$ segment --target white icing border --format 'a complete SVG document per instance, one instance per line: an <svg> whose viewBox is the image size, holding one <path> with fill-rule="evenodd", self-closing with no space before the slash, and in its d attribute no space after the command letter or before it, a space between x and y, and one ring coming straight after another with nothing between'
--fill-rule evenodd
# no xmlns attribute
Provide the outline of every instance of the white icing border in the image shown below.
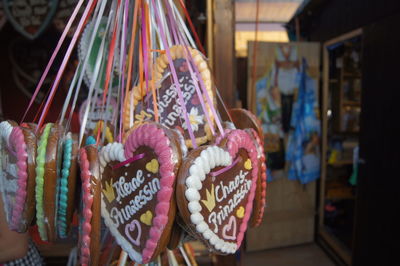
<svg viewBox="0 0 400 266"><path fill-rule="evenodd" d="M214 168L220 166L228 166L232 164L232 159L229 153L223 149L217 146L210 146L201 152L198 158L195 159L189 170L189 177L186 178L185 183L187 188L185 191L185 196L188 201L188 209L191 214L190 217L191 222L196 226L196 231L202 235L206 240L218 250L222 251L224 253L228 253L232 254L236 252L237 248L237 243L227 242L218 237L209 227L200 212L202 208L200 204L200 196L199 192L202 187L202 183L205 179L207 174Z"/></svg>
<svg viewBox="0 0 400 266"><path fill-rule="evenodd" d="M101 214L104 219L105 223L115 238L117 242L123 250L127 251L131 255L132 255L134 260L140 264L141 264L142 260L141 254L134 250L131 244L122 236L114 225L110 218L109 214L105 206L105 199L103 193L101 193L101 198L102 202L101 207ZM121 161L121 162L126 160L124 153L124 147L122 143L113 142L103 147L100 152L99 158L101 175L102 175L107 164L112 161ZM129 167L129 164L125 165Z"/></svg>

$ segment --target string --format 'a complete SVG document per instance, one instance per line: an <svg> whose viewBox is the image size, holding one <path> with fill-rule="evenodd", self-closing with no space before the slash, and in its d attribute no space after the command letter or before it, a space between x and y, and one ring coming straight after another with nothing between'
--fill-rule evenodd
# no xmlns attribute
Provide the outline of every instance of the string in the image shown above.
<svg viewBox="0 0 400 266"><path fill-rule="evenodd" d="M49 61L42 75L33 95L23 116L20 123L22 123L25 119L27 114L31 107L45 80L50 69L50 68L54 61L71 27L71 26L75 19L84 1L85 0L79 0L65 27L65 28ZM89 5L87 6L90 6L90 2ZM87 7L85 10L86 11Z"/></svg>
<svg viewBox="0 0 400 266"><path fill-rule="evenodd" d="M135 43L136 35L137 17L138 11L138 7L141 1L142 0L137 0L136 2L135 0L134 14L133 21L132 32L129 50L128 59L128 65L127 82L125 91L125 95L128 95L128 92L131 86L132 69L133 55ZM131 106L130 111L130 126L132 126L133 119L132 115L133 111L132 102L130 102ZM133 89L130 98L133 99ZM125 127L124 130L125 132Z"/></svg>
<svg viewBox="0 0 400 266"><path fill-rule="evenodd" d="M258 44L258 36L259 16L259 0L256 0L256 12L255 31L255 39L253 45L253 61L251 77L251 87L250 87L252 91L255 91L255 87L256 71L257 54ZM252 96L250 101L251 105L250 108L252 108L254 99L253 101Z"/></svg>
<svg viewBox="0 0 400 266"><path fill-rule="evenodd" d="M41 116L39 120L38 125L36 132L38 132L38 129L42 126L45 116L46 116L49 109L51 103L55 94L55 92L58 87L60 80L73 49L77 41L83 27L84 23L86 19L89 15L89 11L92 11L92 5L97 3L97 0L89 0L89 2L79 23L76 31L74 34L61 65L54 82L48 99L45 106Z"/></svg>
<svg viewBox="0 0 400 266"><path fill-rule="evenodd" d="M197 148L197 144L194 135L190 121L187 111L183 96L177 76L173 63L169 48L167 45L163 27L160 23L160 17L158 11L156 10L155 12L156 18L160 25L160 35L161 39L165 46L166 50L166 54L169 62L170 68L178 95L181 107L183 111L185 121L194 148ZM155 5L154 0L151 0L153 5Z"/></svg>
<svg viewBox="0 0 400 266"><path fill-rule="evenodd" d="M117 22L120 4L121 0L118 0L117 3L117 15L116 15L114 24L113 33L109 49L108 60L107 58L106 77L104 87L103 100L104 104L106 100L106 96L108 91L110 78L114 60L113 62L114 55L117 30L118 24Z"/></svg>
<svg viewBox="0 0 400 266"><path fill-rule="evenodd" d="M203 46L202 45L197 33L191 19L189 14L183 1L184 0L179 0L180 5L182 9L184 12L186 18L188 22L192 32L195 38L197 44L200 50L204 55L206 54Z"/></svg>
<svg viewBox="0 0 400 266"><path fill-rule="evenodd" d="M188 63L191 73L192 79L197 80L199 81L201 89L202 89L203 93L205 96L211 111L211 112L215 118L216 123L219 130L222 136L224 135L224 130L220 119L216 111L213 103L208 92L200 73L198 68L194 66L194 70L197 78L195 78L192 72L191 65ZM211 130L213 135L215 135L214 129L212 125L211 121L208 117L207 119L208 113L208 109L207 111L203 104L202 105L202 106ZM188 48L185 46L186 53L189 57L192 63L194 60ZM195 83L196 91L198 90L198 85L196 81ZM199 97L202 104L204 98L200 97ZM181 38L183 38L181 35L179 31L178 32L178 36L179 34ZM178 18L179 17L179 13L177 13Z"/></svg>
<svg viewBox="0 0 400 266"><path fill-rule="evenodd" d="M114 165L112 167L113 170L120 168L128 164L136 161L141 159L145 157L145 153L141 153L141 154L136 155L124 161Z"/></svg>
<svg viewBox="0 0 400 266"><path fill-rule="evenodd" d="M119 135L118 141L121 143L122 141L122 137L123 127L122 129L123 121L124 102L125 96L124 92L125 82L126 58L126 50L127 44L126 46L127 38L126 34L128 31L128 21L129 17L128 16L129 4L129 0L126 0L125 3L124 15L123 28L123 39L121 47L121 52L123 56L121 60L122 60L123 63L122 70L120 70L122 78L122 84L120 89L121 91L121 96L120 100L121 106L120 105L121 113L120 111Z"/></svg>
<svg viewBox="0 0 400 266"><path fill-rule="evenodd" d="M200 75L197 75L197 79L195 76L192 67L193 57L192 59L191 53L187 47L183 42L182 37L179 31L178 30L178 35L180 43L184 44L185 59L188 66L191 77L193 81L198 98L204 111L205 116L213 135L215 135L215 133L214 128L204 102L203 96L200 91L199 86L196 80L200 81L202 79ZM172 11L168 3L167 5L167 9L170 16L168 16L171 22L171 26L173 30L177 25L174 22L172 18ZM195 69L198 70L196 66L193 63ZM212 103L209 103L210 106L212 106ZM190 61L189 63L189 59L190 57Z"/></svg>
<svg viewBox="0 0 400 266"><path fill-rule="evenodd" d="M91 103L93 91L95 86L99 84L101 79L98 79L98 76L101 68L102 70L104 66L103 61L104 63L103 56L104 58L105 48L104 50L105 44L106 34L102 37L102 41L100 46L98 55L99 55L96 60L92 78L91 77L89 91L87 101L87 106L82 120L82 124L80 129L79 140L79 146L80 146L83 139L84 132L86 127L87 120L90 108L92 111L95 103L91 107ZM113 16L114 16L115 2L113 2L110 11L107 22L105 33L106 33L107 33L111 23ZM97 90L95 96L94 100L95 99L97 99ZM108 1L103 1L104 4Z"/></svg>
<svg viewBox="0 0 400 266"><path fill-rule="evenodd" d="M148 4L146 4L146 13L145 11L146 19L146 36L148 39L148 47L145 48L148 54L148 57L146 57L146 60L150 60L152 61L151 53L148 52L148 48L149 46L151 49L152 44L150 32L150 28L151 26L149 17L149 13L150 13ZM153 106L155 117L155 121L158 122L159 122L159 117L158 108L157 99L154 81L153 75L152 68L150 68L151 75L152 77L150 81L150 83L153 99L152 97L153 102Z"/></svg>

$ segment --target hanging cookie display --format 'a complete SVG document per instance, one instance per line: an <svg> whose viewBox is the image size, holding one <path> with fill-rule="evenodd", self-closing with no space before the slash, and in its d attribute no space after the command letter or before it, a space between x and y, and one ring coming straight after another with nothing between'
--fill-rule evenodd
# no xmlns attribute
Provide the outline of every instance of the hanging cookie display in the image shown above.
<svg viewBox="0 0 400 266"><path fill-rule="evenodd" d="M210 127L215 125L210 106L215 104L210 71L203 56L198 50L180 45L169 47L171 56L184 99L185 105L188 112L190 124L194 134L197 145L205 144L211 138L211 132ZM168 59L165 53L157 57L154 67L154 82L157 89L157 104L160 123L170 128L179 130L184 136L187 147L193 147L188 131L188 126L185 122L183 117L182 110L175 84L172 77ZM144 94L145 89L136 87L138 92L133 91L133 104L136 108L135 117L139 121L143 116L149 120L155 120L155 115L152 96L150 98L151 91L149 90L148 94ZM193 78L190 69L192 70L194 76L197 70L198 76L201 81L196 82ZM187 66L192 62L186 58L193 58L194 66ZM207 121L206 116L209 115L211 125ZM134 105L142 100L143 104ZM203 101L205 109L202 106L201 101ZM196 85L199 90L197 93L196 89ZM201 92L201 88L206 89ZM127 106L131 103L128 101Z"/></svg>
<svg viewBox="0 0 400 266"><path fill-rule="evenodd" d="M81 172L82 190L82 197L79 240L78 245L80 264L83 265L98 265L99 263L101 235L101 217L100 213L101 205L101 192L100 169L97 147L94 145L89 145L80 149L79 156L79 163Z"/></svg>
<svg viewBox="0 0 400 266"><path fill-rule="evenodd" d="M249 135L244 130L233 130L221 141L220 146L214 145L201 147L190 152L180 168L177 187L177 201L180 213L184 221L190 228L197 238L202 240L210 249L223 254L231 254L236 252L242 242L252 210L258 174L257 150Z"/></svg>
<svg viewBox="0 0 400 266"><path fill-rule="evenodd" d="M176 210L174 194L174 188L177 170L180 164L181 156L177 141L168 129L156 123L146 123L132 130L126 141L125 145L118 143L109 144L101 149L100 158L102 178L102 215L107 226L119 245L127 252L132 260L139 263L148 263L153 259L164 249L168 243Z"/></svg>
<svg viewBox="0 0 400 266"><path fill-rule="evenodd" d="M57 230L59 238L66 238L68 234L72 220L72 216L74 211L75 198L76 180L77 170L78 142L77 135L69 132L66 136L63 142L62 153L62 167L60 173L60 180L58 183L57 226Z"/></svg>

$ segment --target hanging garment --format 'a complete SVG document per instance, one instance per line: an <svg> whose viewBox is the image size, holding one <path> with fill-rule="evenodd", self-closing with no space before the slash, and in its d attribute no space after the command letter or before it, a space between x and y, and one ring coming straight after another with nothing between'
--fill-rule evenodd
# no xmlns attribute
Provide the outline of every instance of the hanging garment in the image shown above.
<svg viewBox="0 0 400 266"><path fill-rule="evenodd" d="M294 97L296 95L299 85L299 74L300 76L299 68L300 66L298 58L297 46L287 45L280 45L276 47L275 57L275 61L274 66L272 70L273 83L278 89L280 93L281 103L281 123L283 132L288 133L290 129L291 116Z"/></svg>
<svg viewBox="0 0 400 266"><path fill-rule="evenodd" d="M275 86L271 86L271 73L256 82L257 108L257 115L261 121L264 134L264 149L267 154L267 167L272 170L284 169L285 160L283 140L284 134L282 129L281 104L279 89Z"/></svg>
<svg viewBox="0 0 400 266"><path fill-rule="evenodd" d="M290 133L286 155L286 159L290 164L288 176L290 180L299 180L302 184L306 184L320 177L320 134L321 130L320 126L320 122L316 113L318 109L316 86L316 81L307 74L307 62L303 59L298 96L293 108L293 113L291 121L291 125L293 129Z"/></svg>

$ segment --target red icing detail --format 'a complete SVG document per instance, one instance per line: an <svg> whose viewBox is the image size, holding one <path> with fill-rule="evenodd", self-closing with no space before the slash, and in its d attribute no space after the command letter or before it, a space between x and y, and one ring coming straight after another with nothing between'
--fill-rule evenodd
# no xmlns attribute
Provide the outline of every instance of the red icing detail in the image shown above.
<svg viewBox="0 0 400 266"><path fill-rule="evenodd" d="M258 176L258 163L257 165L258 158L258 154L254 143L249 134L242 130L233 130L227 135L228 140L227 147L230 154L234 159L240 148L244 148L248 153L253 166L252 173L252 184L245 209L245 214L241 223L238 235L236 239L238 248L240 246L247 228L247 224L249 220L252 211L254 196L255 196L256 184Z"/></svg>
<svg viewBox="0 0 400 266"><path fill-rule="evenodd" d="M85 148L80 149L80 162L82 185L82 191L84 207L83 214L82 232L81 239L80 247L81 259L81 265L89 265L90 253L90 243L91 223L92 213L91 209L93 201L93 199L90 188L91 188L90 182L91 174L89 168L89 164L90 164L88 160L87 155Z"/></svg>
<svg viewBox="0 0 400 266"><path fill-rule="evenodd" d="M267 174L266 160L263 145L257 133L254 129L251 129L251 131L260 148L261 158L260 157L261 163L261 169L262 173L261 177L262 183L262 189L261 196L262 194L261 201L261 208L257 216L256 221L254 225L255 227L259 226L262 221L263 216L264 214L266 202L266 195L267 181L266 183L267 178Z"/></svg>

